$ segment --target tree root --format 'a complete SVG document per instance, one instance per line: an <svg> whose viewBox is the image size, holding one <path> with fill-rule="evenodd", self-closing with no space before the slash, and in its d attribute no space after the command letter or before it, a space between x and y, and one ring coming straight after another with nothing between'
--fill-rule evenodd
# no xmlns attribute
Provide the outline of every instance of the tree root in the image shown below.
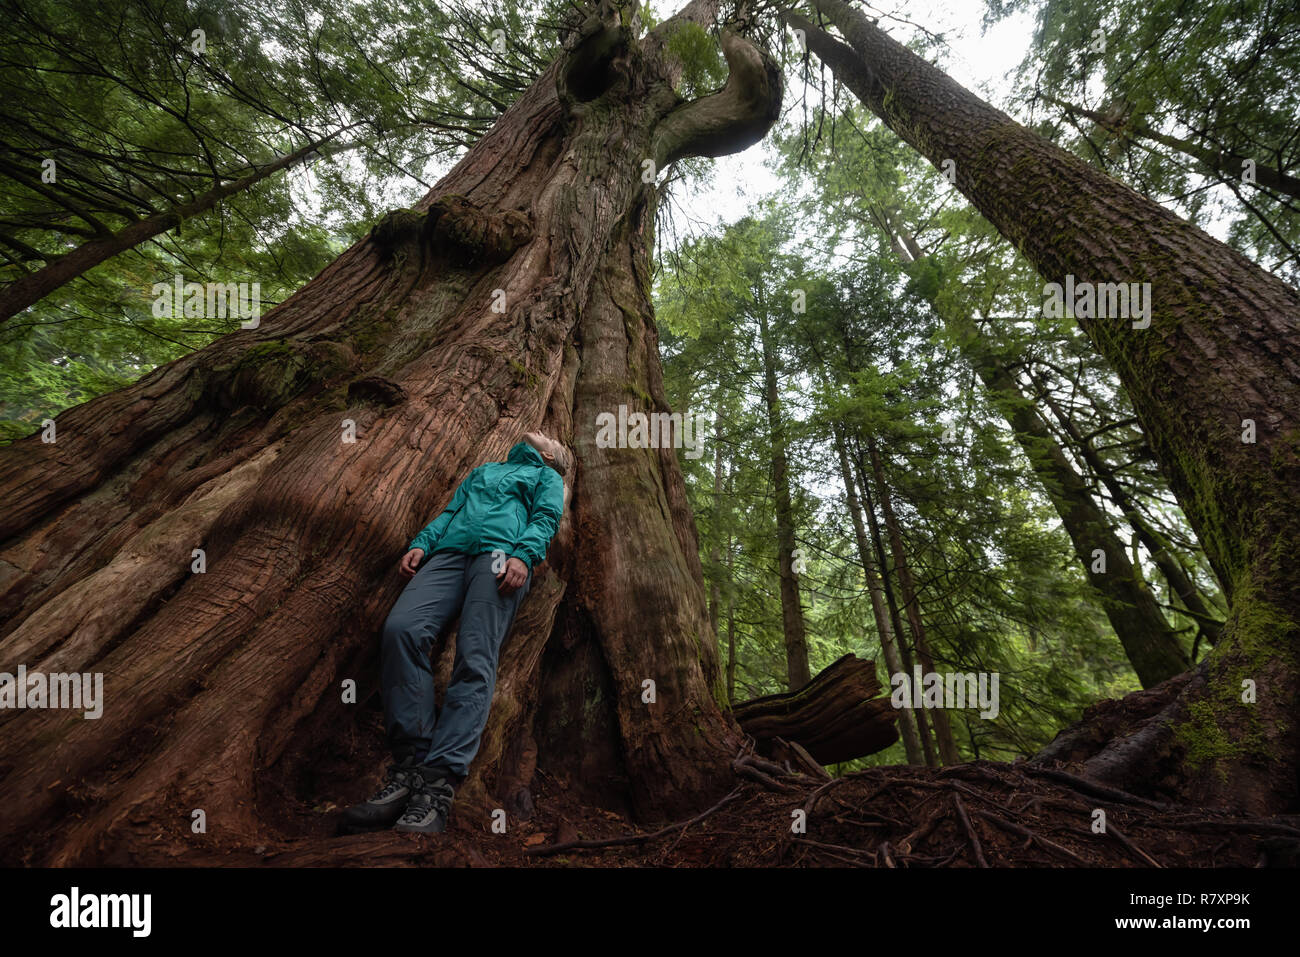
<svg viewBox="0 0 1300 957"><path fill-rule="evenodd" d="M989 866L984 856L980 842L965 806L959 795L954 794L953 802L964 831L970 842L975 859L980 867L985 868Z"/></svg>
<svg viewBox="0 0 1300 957"><path fill-rule="evenodd" d="M1300 819L1287 816L1252 818L1225 811L1161 803L1051 768L981 762L936 769L902 766L872 768L828 781L809 782L807 773L786 772L742 754L733 765L745 788L762 787L732 807L731 816L759 801L781 817L780 806L796 793L807 795L801 802L806 833L787 832L773 847L774 864L871 866L891 868L940 867L965 860L980 868L1003 866L1141 866L1154 868L1225 863L1284 866L1300 852ZM1094 832L1094 812L1099 801L1108 808L1105 827ZM974 819L981 818L994 829L981 836ZM1202 850L1188 844L1189 834L1201 835ZM892 805L888 814L883 813L882 801Z"/></svg>
<svg viewBox="0 0 1300 957"><path fill-rule="evenodd" d="M703 820L740 796L742 790L737 788L725 796L710 808L690 819L669 825L648 834L630 835L600 840L576 840L528 849L524 852L530 856L549 856L570 850L583 849L591 849L647 843L685 828L692 824Z"/></svg>

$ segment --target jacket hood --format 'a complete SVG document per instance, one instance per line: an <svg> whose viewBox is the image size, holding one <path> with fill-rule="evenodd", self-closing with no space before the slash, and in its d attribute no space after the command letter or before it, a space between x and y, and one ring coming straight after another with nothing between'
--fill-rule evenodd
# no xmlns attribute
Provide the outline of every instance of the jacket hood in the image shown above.
<svg viewBox="0 0 1300 957"><path fill-rule="evenodd" d="M536 449L527 442L519 442L511 448L507 459L507 463L521 465L526 464L541 467L546 467L547 463Z"/></svg>

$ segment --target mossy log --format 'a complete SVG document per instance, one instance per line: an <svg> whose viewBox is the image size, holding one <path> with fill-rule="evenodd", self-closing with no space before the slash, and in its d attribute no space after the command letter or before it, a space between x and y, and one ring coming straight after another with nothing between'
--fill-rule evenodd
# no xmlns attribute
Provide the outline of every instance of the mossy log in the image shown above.
<svg viewBox="0 0 1300 957"><path fill-rule="evenodd" d="M888 697L880 697L881 686L877 677L874 660L863 660L850 653L838 659L797 691L760 697L736 704L733 713L742 730L755 739L761 752L768 753L777 739L798 744L823 765L859 758L881 751L898 739L896 712Z"/></svg>

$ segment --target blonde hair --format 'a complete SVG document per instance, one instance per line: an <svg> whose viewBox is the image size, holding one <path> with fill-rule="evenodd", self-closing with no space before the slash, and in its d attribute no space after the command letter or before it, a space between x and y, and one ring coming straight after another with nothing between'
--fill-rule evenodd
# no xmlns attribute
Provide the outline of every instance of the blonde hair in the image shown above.
<svg viewBox="0 0 1300 957"><path fill-rule="evenodd" d="M563 477L567 477L571 471L574 463L573 456L569 449L557 441L557 447L555 456L555 460L552 466Z"/></svg>

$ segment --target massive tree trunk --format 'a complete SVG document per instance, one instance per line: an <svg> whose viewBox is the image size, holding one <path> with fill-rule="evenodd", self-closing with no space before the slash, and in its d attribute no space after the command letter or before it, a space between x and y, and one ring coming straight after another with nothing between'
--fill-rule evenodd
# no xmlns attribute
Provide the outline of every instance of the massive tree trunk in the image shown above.
<svg viewBox="0 0 1300 957"><path fill-rule="evenodd" d="M1140 732L1116 737L1087 762L1086 771L1123 786L1255 810L1281 810L1296 805L1300 748L1300 571L1293 557L1300 548L1300 368L1300 293L1215 239L1016 123L901 46L840 0L812 0L845 34L847 46L796 14L783 14L788 23L806 31L808 45L888 126L938 167L951 160L957 189L1050 281L1151 283L1153 307L1149 328L1135 328L1128 319L1079 318L1079 324L1125 386L1144 431L1231 604L1222 642L1169 705L1143 720Z"/></svg>
<svg viewBox="0 0 1300 957"><path fill-rule="evenodd" d="M503 649L491 718L452 817L485 828L492 807L527 815L534 768L573 778L588 799L653 820L681 813L727 789L739 733L725 706L694 530L674 449L599 448L595 436L600 412L666 409L648 288L655 187L642 181L643 163L740 150L763 136L779 109L780 73L747 39L723 33L730 78L722 92L684 104L673 90L682 70L664 43L685 22L712 23L716 0L698 0L639 40L634 19L608 8L591 17L563 55L414 209L389 216L253 330L238 331L117 391L59 415L55 443L28 437L0 453L0 670L103 672L106 703L98 721L56 710L0 712L5 813L0 819L0 858L52 864L156 860L290 838L313 826L279 810L287 797L306 804L359 797L384 761L365 702L375 697L378 629L404 583L394 568L412 534L437 513L472 466L503 455L522 433L539 426L573 447L577 461L569 511ZM190 834L191 810L205 810L208 836ZM347 678L358 682L357 705L340 694ZM192 550L202 548L207 570L191 572ZM450 644L437 659L443 675L450 668Z"/></svg>

